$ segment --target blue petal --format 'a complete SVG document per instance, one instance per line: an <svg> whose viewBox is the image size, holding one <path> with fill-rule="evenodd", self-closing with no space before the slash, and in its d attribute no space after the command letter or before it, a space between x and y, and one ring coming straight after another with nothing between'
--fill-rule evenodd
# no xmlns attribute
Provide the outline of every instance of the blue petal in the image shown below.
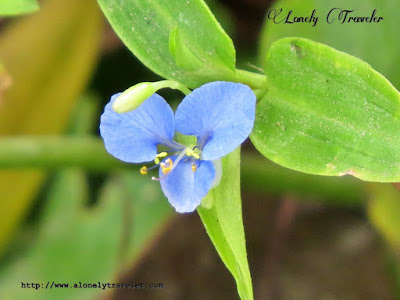
<svg viewBox="0 0 400 300"><path fill-rule="evenodd" d="M215 175L215 171L213 163L210 161L197 161L197 170L193 173L192 166L193 162L189 161L180 161L177 165L166 178L160 181L161 187L165 195L168 199L171 205L180 213L193 212L200 203L202 198L206 196L212 185ZM160 177L164 176L160 167ZM170 158L175 162L176 156Z"/></svg>
<svg viewBox="0 0 400 300"><path fill-rule="evenodd" d="M196 89L184 99L177 109L175 118L176 126L176 130L186 135L194 135L198 137L198 145L203 150L202 155L202 159L207 160L213 160L221 157L231 152L242 143L249 135L253 127L255 116L255 110L256 98L251 89L247 86L239 83L225 82L211 82Z"/></svg>
<svg viewBox="0 0 400 300"><path fill-rule="evenodd" d="M157 153L157 144L163 144L169 146L173 144L172 139L175 129L173 111L167 103L161 96L154 94L146 100L135 110L125 113L120 114L115 112L112 108L112 104L119 95L115 93L105 108L105 110L101 117L100 132L104 140L105 146L108 152L117 158L126 162L139 163L153 160Z"/></svg>

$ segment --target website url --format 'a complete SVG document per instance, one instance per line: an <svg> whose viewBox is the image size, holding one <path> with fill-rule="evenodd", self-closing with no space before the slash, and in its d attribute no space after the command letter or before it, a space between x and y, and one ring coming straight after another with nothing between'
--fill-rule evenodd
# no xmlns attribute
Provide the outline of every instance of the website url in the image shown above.
<svg viewBox="0 0 400 300"><path fill-rule="evenodd" d="M61 283L52 281L52 282L48 281L47 283L22 282L21 283L21 288L36 289L34 290L43 289L47 289L70 288L96 288L104 290L107 289L118 289L122 288L137 289L160 289L164 288L164 283L138 283L134 282L126 283L100 283L102 282L86 283L80 282L69 284L71 283Z"/></svg>

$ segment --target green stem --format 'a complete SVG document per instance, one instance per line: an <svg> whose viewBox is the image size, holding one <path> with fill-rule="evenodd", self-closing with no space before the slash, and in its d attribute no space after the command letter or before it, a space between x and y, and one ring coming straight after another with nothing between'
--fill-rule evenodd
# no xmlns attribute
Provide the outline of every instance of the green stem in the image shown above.
<svg viewBox="0 0 400 300"><path fill-rule="evenodd" d="M138 170L140 166L121 162L107 153L102 140L94 137L68 137L54 136L36 137L29 136L25 137L4 137L0 139L0 169L11 168L34 168L57 169L69 167L80 167L90 171L105 172L118 168L133 168ZM350 206L361 206L366 198L363 181L348 177L327 177L305 174L287 169L271 163L260 155L243 154L242 159L242 185L245 192L255 191L267 194L275 194L290 193L301 196L308 200L321 200L331 203Z"/></svg>
<svg viewBox="0 0 400 300"><path fill-rule="evenodd" d="M265 94L266 94L266 90L258 89L254 89L253 91L256 96L257 100L258 100L262 99Z"/></svg>
<svg viewBox="0 0 400 300"><path fill-rule="evenodd" d="M183 94L187 95L191 93L191 90L184 85L179 82L171 80L162 80L164 81L152 82L153 87L157 90L165 88L169 88L178 90L182 92Z"/></svg>
<svg viewBox="0 0 400 300"><path fill-rule="evenodd" d="M108 171L113 168L126 168L130 166L121 162L114 158L106 152L102 140L94 137L68 137L54 136L30 137L2 137L0 140L0 168L4 169L9 168L19 168L30 169L35 168L56 169L68 167L80 167L86 169L98 171Z"/></svg>
<svg viewBox="0 0 400 300"><path fill-rule="evenodd" d="M276 195L289 194L293 194L303 199L314 201L331 203L349 207L360 206L365 203L366 195L365 184L361 181L352 177L331 177L312 175L291 170L270 162L260 155L248 155L242 155L242 164L241 177L243 192L249 192L256 191L263 194Z"/></svg>
<svg viewBox="0 0 400 300"><path fill-rule="evenodd" d="M245 84L249 86L254 89L263 89L265 90L267 86L267 80L266 76L259 74L238 69L237 68L235 73L236 75L235 81Z"/></svg>

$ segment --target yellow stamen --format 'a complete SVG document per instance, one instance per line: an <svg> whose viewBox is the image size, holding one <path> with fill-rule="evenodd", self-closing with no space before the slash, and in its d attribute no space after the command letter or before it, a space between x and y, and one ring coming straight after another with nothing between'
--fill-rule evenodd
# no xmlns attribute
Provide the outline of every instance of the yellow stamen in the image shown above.
<svg viewBox="0 0 400 300"><path fill-rule="evenodd" d="M162 163L160 164L163 174L166 174L171 171L171 170L173 163L171 159L169 158L168 158L165 163Z"/></svg>
<svg viewBox="0 0 400 300"><path fill-rule="evenodd" d="M157 154L155 159L154 160L155 164L159 164L160 163L160 159L159 158L165 157L169 154L166 152L162 152L158 154Z"/></svg>
<svg viewBox="0 0 400 300"><path fill-rule="evenodd" d="M196 164L192 164L192 170L194 173L197 169L197 168Z"/></svg>
<svg viewBox="0 0 400 300"><path fill-rule="evenodd" d="M201 158L200 157L196 152L189 148L187 148L186 151L186 155L188 156L192 156L197 159Z"/></svg>
<svg viewBox="0 0 400 300"><path fill-rule="evenodd" d="M140 168L140 172L142 175L146 175L147 173L147 168L148 167L144 166Z"/></svg>
<svg viewBox="0 0 400 300"><path fill-rule="evenodd" d="M166 152L159 152L161 153L157 154L157 157L163 158L161 157L165 157L169 154Z"/></svg>

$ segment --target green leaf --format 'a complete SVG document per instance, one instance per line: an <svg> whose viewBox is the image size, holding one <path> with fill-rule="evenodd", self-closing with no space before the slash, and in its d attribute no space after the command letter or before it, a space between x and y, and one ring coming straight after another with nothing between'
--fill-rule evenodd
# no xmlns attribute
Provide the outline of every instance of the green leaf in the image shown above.
<svg viewBox="0 0 400 300"><path fill-rule="evenodd" d="M39 5L36 0L1 0L0 5L0 15L15 15L29 13L37 11L39 9Z"/></svg>
<svg viewBox="0 0 400 300"><path fill-rule="evenodd" d="M158 234L172 215L173 210L162 192L158 182L153 181L148 177L139 175L139 172L135 173L129 172L120 172L121 180L124 185L126 190L126 195L125 202L122 203L125 214L124 234L126 238L122 261L122 268L126 269L132 266L137 260L140 254L150 246L152 241Z"/></svg>
<svg viewBox="0 0 400 300"><path fill-rule="evenodd" d="M274 43L267 54L266 71L269 88L264 98L258 103L255 124L251 139L258 150L266 157L279 164L289 168L311 174L337 176L349 174L364 180L382 182L395 182L400 180L400 93L380 74L375 71L366 63L356 58L322 44L299 38L285 38Z"/></svg>
<svg viewBox="0 0 400 300"><path fill-rule="evenodd" d="M141 253L164 224L171 211L167 201L161 195L161 190L151 186L151 181L137 175L126 173L122 177L116 176L108 180L101 191L98 203L92 207L86 207L88 200L88 188L85 176L81 171L74 169L69 169L58 174L49 195L49 200L43 215L40 234L35 246L27 251L27 255L11 265L9 269L2 273L0 298L13 300L20 299L90 299L99 294L106 292L101 288L62 288L50 290L43 289L37 290L25 288L21 288L21 282L43 283L46 287L47 282L64 283L71 285L78 283L99 283L116 282L116 276L131 267Z"/></svg>
<svg viewBox="0 0 400 300"><path fill-rule="evenodd" d="M101 34L101 18L97 3L91 1L71 0L59 0L55 1L46 1L39 12L35 14L12 23L0 35L0 56L12 80L12 85L6 91L0 107L0 135L52 135L62 133L79 95L86 84L93 69ZM2 197L0 201L0 253L10 237L10 236L29 207L31 200L37 191L44 174L35 170L11 170L9 171L0 171L0 193Z"/></svg>
<svg viewBox="0 0 400 300"><path fill-rule="evenodd" d="M369 186L370 197L368 205L368 215L373 224L394 249L400 249L400 192L391 185L385 184L374 184Z"/></svg>
<svg viewBox="0 0 400 300"><path fill-rule="evenodd" d="M398 20L398 13L400 9L400 1L386 0L337 0L333 1L321 0L282 0L274 2L274 8L283 9L279 19L283 19L292 10L291 20L296 16L309 17L314 9L316 10L315 16L319 17L317 25L313 28L312 23L274 24L272 20L266 19L262 33L260 48L260 62L265 62L265 54L272 43L281 38L294 36L306 38L320 42L360 58L370 63L374 69L386 76L399 90L400 86L400 40L398 36L399 25ZM355 16L370 17L376 8L375 16L385 18L378 23L347 23L335 22L329 25L325 19L332 8L338 8L354 10L349 16Z"/></svg>
<svg viewBox="0 0 400 300"><path fill-rule="evenodd" d="M202 0L170 0L166 1L150 0L98 0L104 13L116 32L128 48L149 68L162 77L179 81L190 87L197 87L206 82L220 80L234 76L235 60L235 51L232 41L222 28L206 5Z"/></svg>
<svg viewBox="0 0 400 300"><path fill-rule="evenodd" d="M215 188L211 190L204 201L214 203L210 209L199 207L198 212L209 236L222 260L233 276L237 285L238 292L242 300L247 299L253 299L253 292L250 273L247 258L245 239L242 217L242 213L240 193L240 147L232 153L222 159L222 177L219 185Z"/></svg>
<svg viewBox="0 0 400 300"><path fill-rule="evenodd" d="M75 105L72 115L68 123L67 129L68 135L89 137L93 132L97 132L98 128L98 117L101 110L100 106L101 102L98 96L91 93L88 93L80 97L79 101Z"/></svg>
<svg viewBox="0 0 400 300"><path fill-rule="evenodd" d="M189 71L188 72L192 71L201 70L203 63L190 49L186 43L184 38L180 32L179 27L175 27L170 33L169 44L169 48L170 52L175 59L175 64L180 67L185 71Z"/></svg>
<svg viewBox="0 0 400 300"><path fill-rule="evenodd" d="M80 283L115 282L117 274L127 271L150 243L170 215L171 209L161 192L158 184L138 174L123 172L107 181L100 193L99 201L91 207L87 207L89 195L86 179L81 170L69 169L56 174L40 224L39 237L33 247L26 250L26 255L21 257L6 270L1 270L0 285L6 288L0 292L0 298L15 299L75 299L90 299L100 292L104 292L104 288L80 288L76 289L62 288L53 291L26 289L15 283L28 282L42 283L46 286L48 282L73 284ZM76 136L86 136L93 130L98 104L92 96L85 96L78 104L70 121L69 133ZM81 145L80 150L93 153ZM70 152L66 147L62 147L66 152ZM75 156L75 160L82 155ZM98 148L104 150L104 146Z"/></svg>
<svg viewBox="0 0 400 300"><path fill-rule="evenodd" d="M72 169L58 174L49 195L49 200L43 216L42 228L35 246L27 251L27 255L11 266L8 272L3 274L1 285L0 298L13 300L22 299L86 299L103 290L99 289L85 289L63 288L51 290L42 289L38 290L21 288L21 282L32 282L47 285L47 282L64 283L72 284L82 282L108 281L113 277L116 264L119 260L119 247L121 227L121 222L116 222L121 216L122 212L119 201L115 201L120 190L120 185L115 186L115 182L109 182L103 190L99 205L92 209L86 209L85 205L88 201L88 186L84 175L81 171Z"/></svg>

